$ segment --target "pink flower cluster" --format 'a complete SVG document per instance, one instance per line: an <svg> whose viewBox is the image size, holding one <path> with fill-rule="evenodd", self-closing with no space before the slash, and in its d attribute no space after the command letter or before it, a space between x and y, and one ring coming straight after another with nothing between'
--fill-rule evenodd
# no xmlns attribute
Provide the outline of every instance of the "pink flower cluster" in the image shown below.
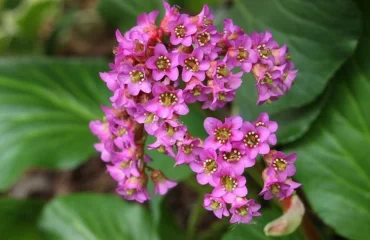
<svg viewBox="0 0 370 240"><path fill-rule="evenodd" d="M189 164L192 170L197 173L197 179L200 184L209 184L215 188L212 193L205 196L204 207L213 211L219 218L230 215L226 205L231 204L231 222L250 222L253 216L258 216L259 205L253 200L247 200L246 178L242 175L245 169L254 165L258 154L268 155L270 160L266 171L265 186L261 193L267 199L276 196L281 199L292 194L297 185L289 178L294 173L292 165L294 156L271 154L270 146L276 144L277 123L269 121L267 114L262 114L255 123L243 122L242 118L237 116L227 118L224 123L214 118L206 118L204 126L209 135L204 141L191 135L179 117L189 113L188 105L197 102L201 103L203 109L213 110L224 107L226 103L233 101L237 89L241 86L243 74L251 72L255 78L259 104L277 99L291 87L297 72L289 58L287 46L280 47L272 37L270 32L247 34L229 19L224 20L224 29L219 33L213 23L213 16L207 5L196 17L181 13L164 1L165 15L158 26L156 22L159 12L144 13L139 16L136 25L122 35L118 30L116 34L118 45L115 49L114 63L110 64L111 70L100 75L113 95L111 108L102 107L106 117L101 121L91 121L90 126L91 130L101 141L94 146L101 154L101 159L107 163L107 170L118 183L117 192L129 200L143 202L151 198L147 189L149 175L155 186L155 194L164 194L177 184L166 178L160 170L151 168L147 163L151 161L144 148L147 135L156 136L156 141L148 146L148 150L155 149L174 158L177 165Z"/></svg>

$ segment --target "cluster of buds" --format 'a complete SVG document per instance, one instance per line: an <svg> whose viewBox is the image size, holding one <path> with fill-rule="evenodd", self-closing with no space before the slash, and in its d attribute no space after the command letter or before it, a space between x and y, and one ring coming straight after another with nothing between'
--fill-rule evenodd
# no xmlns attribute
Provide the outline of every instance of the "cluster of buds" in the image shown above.
<svg viewBox="0 0 370 240"><path fill-rule="evenodd" d="M244 169L254 165L258 154L268 155L269 168L265 172L265 187L261 193L266 199L275 196L282 198L289 196L298 185L294 185L288 178L292 175L292 159L272 153L269 146L276 144L277 123L270 121L264 112L255 123L245 122L238 116L227 118L224 123L214 118L207 118L203 124L210 137L204 140L192 136L179 117L189 113L188 105L199 101L203 109L213 110L224 107L226 103L233 101L237 89L241 86L243 74L251 72L255 78L259 104L277 99L291 87L297 73L290 59L286 46L281 47L272 39L271 32L247 34L229 19L225 19L223 31L219 32L213 24L213 16L207 5L196 17L181 13L179 9L164 2L165 15L158 27L155 22L160 12L143 13L138 17L137 25L122 35L118 30L116 34L118 45L114 50L115 58L109 72L101 73L101 77L113 93L111 108L104 108L105 120L90 122L90 128L100 141L95 147L101 154L102 160L106 162L108 171L118 184L117 192L129 200L143 202L151 198L146 187L150 176L155 186L155 194L164 194L177 183L166 178L160 170L151 168L148 164L152 159L145 153L145 142L148 135L154 136L156 141L147 146L149 150L155 149L175 159L175 165L189 164L192 170L197 173L197 179L200 184L209 184L215 188L211 194L205 195L204 208L214 211L217 217L227 216L232 212L231 222L250 222L253 216L258 216L259 204L247 199L246 179L243 175ZM227 204L232 205L228 211Z"/></svg>

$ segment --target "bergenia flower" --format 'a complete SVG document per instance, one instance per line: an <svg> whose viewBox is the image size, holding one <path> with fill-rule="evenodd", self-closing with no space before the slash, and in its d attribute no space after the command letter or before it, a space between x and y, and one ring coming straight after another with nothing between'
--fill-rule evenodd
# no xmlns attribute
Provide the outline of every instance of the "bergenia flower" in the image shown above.
<svg viewBox="0 0 370 240"><path fill-rule="evenodd" d="M174 145L177 141L182 141L184 138L187 128L177 120L175 120L170 119L162 122L159 128L153 135L170 145Z"/></svg>
<svg viewBox="0 0 370 240"><path fill-rule="evenodd" d="M213 180L216 186L212 192L212 196L217 197L222 197L225 202L228 203L233 203L237 196L238 197L245 197L248 193L246 185L246 181L245 177L236 174L231 170L233 169L222 169L221 171L215 174Z"/></svg>
<svg viewBox="0 0 370 240"><path fill-rule="evenodd" d="M245 223L247 224L251 222L253 217L260 216L262 215L257 211L261 208L261 205L256 203L253 199L249 200L248 200L244 198L240 198L238 197L233 203L230 212L233 214L230 220L230 223Z"/></svg>
<svg viewBox="0 0 370 240"><path fill-rule="evenodd" d="M294 165L295 160L296 162L297 154L293 153L288 155L286 155L282 152L278 151L274 151L269 158L269 166L266 173L268 176L272 176L277 178L281 181L283 181L288 177L295 175L296 169Z"/></svg>
<svg viewBox="0 0 370 240"><path fill-rule="evenodd" d="M256 160L254 159L250 159L247 155L246 151L244 147L237 143L233 143L232 145L232 149L229 151L220 151L219 157L219 161L221 164L222 168L230 168L237 174L242 175L242 172L243 174L245 168L247 168L251 167L255 164Z"/></svg>
<svg viewBox="0 0 370 240"><path fill-rule="evenodd" d="M124 64L122 68L122 72L117 77L118 81L122 83L127 85L128 91L131 95L136 96L138 95L140 91L142 91L146 93L150 93L151 91L151 84L147 78L146 79L146 74L143 66L138 65L134 66L128 64Z"/></svg>
<svg viewBox="0 0 370 240"><path fill-rule="evenodd" d="M213 93L212 92L212 88L208 86L205 86L202 82L195 78L192 78L188 83L187 81L186 86L183 92L183 96L186 103L193 103L197 101L202 102L206 101L208 99L208 95Z"/></svg>
<svg viewBox="0 0 370 240"><path fill-rule="evenodd" d="M197 30L197 26L190 22L190 17L186 14L181 14L179 18L175 21L169 22L168 27L169 25L169 30L171 31L171 35L170 40L171 44L176 45L180 44L180 43L187 47L191 45L192 43L192 36Z"/></svg>
<svg viewBox="0 0 370 240"><path fill-rule="evenodd" d="M154 56L148 58L146 62L146 66L150 69L152 69L152 75L153 79L157 81L162 79L165 76L174 81L178 79L179 73L177 66L178 66L178 53L169 53L166 47L162 44L157 44L154 50Z"/></svg>
<svg viewBox="0 0 370 240"><path fill-rule="evenodd" d="M200 139L194 138L187 138L182 141L178 141L177 143L177 147L178 151L175 159L176 161L176 165L180 165L185 163L189 164L196 161L199 155L203 148L200 146L201 142Z"/></svg>
<svg viewBox="0 0 370 240"><path fill-rule="evenodd" d="M203 60L204 56L203 50L197 48L190 54L184 53L179 56L179 64L184 67L183 68L182 75L182 79L184 82L188 82L193 76L197 79L201 81L205 80L205 74L208 69L210 66L209 61Z"/></svg>
<svg viewBox="0 0 370 240"><path fill-rule="evenodd" d="M295 182L291 179L287 179L284 181L280 181L279 179L271 177L268 177L266 181L262 190L259 195L262 195L265 200L269 200L275 197L280 199L281 200L293 194L294 190L302 185L300 184Z"/></svg>
<svg viewBox="0 0 370 240"><path fill-rule="evenodd" d="M244 122L242 126L240 131L241 131L243 135L242 142L248 154L248 157L252 159L257 158L255 157L259 154L267 154L270 150L270 148L267 142L268 136L269 138L270 133L267 128L263 127L256 127L249 122Z"/></svg>
<svg viewBox="0 0 370 240"><path fill-rule="evenodd" d="M205 147L216 149L220 149L220 151L230 151L232 147L231 142L234 141L240 141L243 136L242 132L240 130L241 125L242 127L243 122L242 118L238 116L234 116L226 119L224 124L220 120L210 117L206 118L204 122L204 127L207 132L210 136L206 139L204 143Z"/></svg>
<svg viewBox="0 0 370 240"><path fill-rule="evenodd" d="M225 201L221 198L217 198L212 196L212 194L207 194L204 196L204 200L203 205L206 210L213 211L214 215L220 219L224 216L229 216L229 213L227 209Z"/></svg>
<svg viewBox="0 0 370 240"><path fill-rule="evenodd" d="M199 161L195 161L190 163L190 167L197 175L196 177L198 182L202 185L209 184L212 186L217 186L214 182L214 177L213 179L214 174L220 171L221 167L217 160L218 159L217 154L215 150L211 148L207 148L202 150L199 155Z"/></svg>
<svg viewBox="0 0 370 240"><path fill-rule="evenodd" d="M185 103L182 94L182 90L173 90L161 84L157 83L153 86L152 91L154 98L145 104L144 108L149 112L154 113L158 116L162 118L166 118L171 119L174 113L181 115L186 115L189 111L189 109Z"/></svg>
<svg viewBox="0 0 370 240"><path fill-rule="evenodd" d="M278 129L278 125L277 122L273 121L270 121L269 118L268 114L265 112L264 112L260 114L256 121L253 122L254 126L257 127L265 127L269 130L270 134L267 141L269 144L274 145L277 143L276 135L274 134L277 130Z"/></svg>
<svg viewBox="0 0 370 240"><path fill-rule="evenodd" d="M155 185L155 194L165 195L168 191L170 189L176 186L177 184L177 183L171 180L167 179L161 171L157 170L153 170L151 173L151 178L153 182Z"/></svg>

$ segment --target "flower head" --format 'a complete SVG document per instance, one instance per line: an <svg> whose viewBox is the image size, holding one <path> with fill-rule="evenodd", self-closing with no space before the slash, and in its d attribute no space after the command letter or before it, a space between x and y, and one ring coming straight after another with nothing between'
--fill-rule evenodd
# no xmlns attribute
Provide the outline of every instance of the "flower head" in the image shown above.
<svg viewBox="0 0 370 240"><path fill-rule="evenodd" d="M214 214L220 219L224 216L229 216L229 213L226 207L226 205L225 201L221 198L213 197L212 194L207 194L204 196L204 200L203 205L206 210L213 211Z"/></svg>
<svg viewBox="0 0 370 240"><path fill-rule="evenodd" d="M244 198L240 198L238 197L233 203L230 212L233 214L230 220L230 223L250 223L253 217L260 216L262 215L257 211L261 208L261 205L256 203L253 199L249 200L248 200Z"/></svg>

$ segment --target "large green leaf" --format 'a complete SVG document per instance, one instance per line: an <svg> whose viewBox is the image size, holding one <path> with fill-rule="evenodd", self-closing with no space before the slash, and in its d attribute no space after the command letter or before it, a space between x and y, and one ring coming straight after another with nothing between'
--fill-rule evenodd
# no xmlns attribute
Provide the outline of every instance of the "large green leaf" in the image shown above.
<svg viewBox="0 0 370 240"><path fill-rule="evenodd" d="M93 194L77 194L69 196L61 197L54 200L46 206L40 220L40 226L46 232L48 239L83 240L117 239L138 240L154 240L158 239L151 222L149 213L143 207L138 204L132 204L113 196Z"/></svg>
<svg viewBox="0 0 370 240"><path fill-rule="evenodd" d="M68 168L75 166L85 160L89 155L94 153L93 144L97 139L89 132L88 121L95 119L99 119L101 115L100 104L108 100L108 96L104 82L99 79L98 72L106 70L106 65L105 61L49 59L45 58L25 59L6 58L0 60L0 153L0 189L4 189L10 184L27 168L33 166Z"/></svg>
<svg viewBox="0 0 370 240"><path fill-rule="evenodd" d="M2 239L11 240L39 240L43 239L41 232L37 227L37 220L43 207L43 203L39 201L31 200L19 200L7 198L2 198L0 201L0 230Z"/></svg>
<svg viewBox="0 0 370 240"><path fill-rule="evenodd" d="M354 50L361 32L361 15L353 1L349 0L322 1L318 0L313 1L299 0L268 0L252 1L234 0L234 6L229 13L229 17L248 32L270 30L275 38L279 43L288 45L295 64L299 72L295 84L287 95L269 105L256 106L257 94L254 86L255 81L249 76L245 77L242 87L237 91L236 103L246 119L255 119L261 112L266 111L272 114L294 107L295 108L313 102L316 97L322 93L326 86L328 81L348 57L350 57ZM315 118L313 111L307 119L306 125L309 125L309 120ZM300 133L292 131L293 135Z"/></svg>
<svg viewBox="0 0 370 240"><path fill-rule="evenodd" d="M270 222L279 217L280 213L276 210L267 210L262 213L262 217L256 217L254 220L256 224L239 224L230 226L230 230L222 237L222 240L243 240L247 239L260 240L276 239L277 240L300 240L304 239L304 238L299 231L300 230L296 230L296 231L290 235L283 237L275 237L271 238L264 235L264 228L266 224Z"/></svg>
<svg viewBox="0 0 370 240"><path fill-rule="evenodd" d="M101 16L108 22L113 26L121 29L119 30L125 31L131 28L136 24L136 20L139 15L144 12L150 12L155 10L159 10L163 11L163 6L161 0L98 0L98 10Z"/></svg>
<svg viewBox="0 0 370 240"><path fill-rule="evenodd" d="M296 163L298 168L298 178L303 184L303 188L315 212L322 218L324 222L333 227L339 234L352 239L368 239L370 235L370 159L370 113L369 109L370 95L370 57L368 53L370 49L369 44L370 38L368 34L362 40L354 56L337 75L331 85L331 94L326 107L306 137L289 149L298 152L299 159Z"/></svg>

